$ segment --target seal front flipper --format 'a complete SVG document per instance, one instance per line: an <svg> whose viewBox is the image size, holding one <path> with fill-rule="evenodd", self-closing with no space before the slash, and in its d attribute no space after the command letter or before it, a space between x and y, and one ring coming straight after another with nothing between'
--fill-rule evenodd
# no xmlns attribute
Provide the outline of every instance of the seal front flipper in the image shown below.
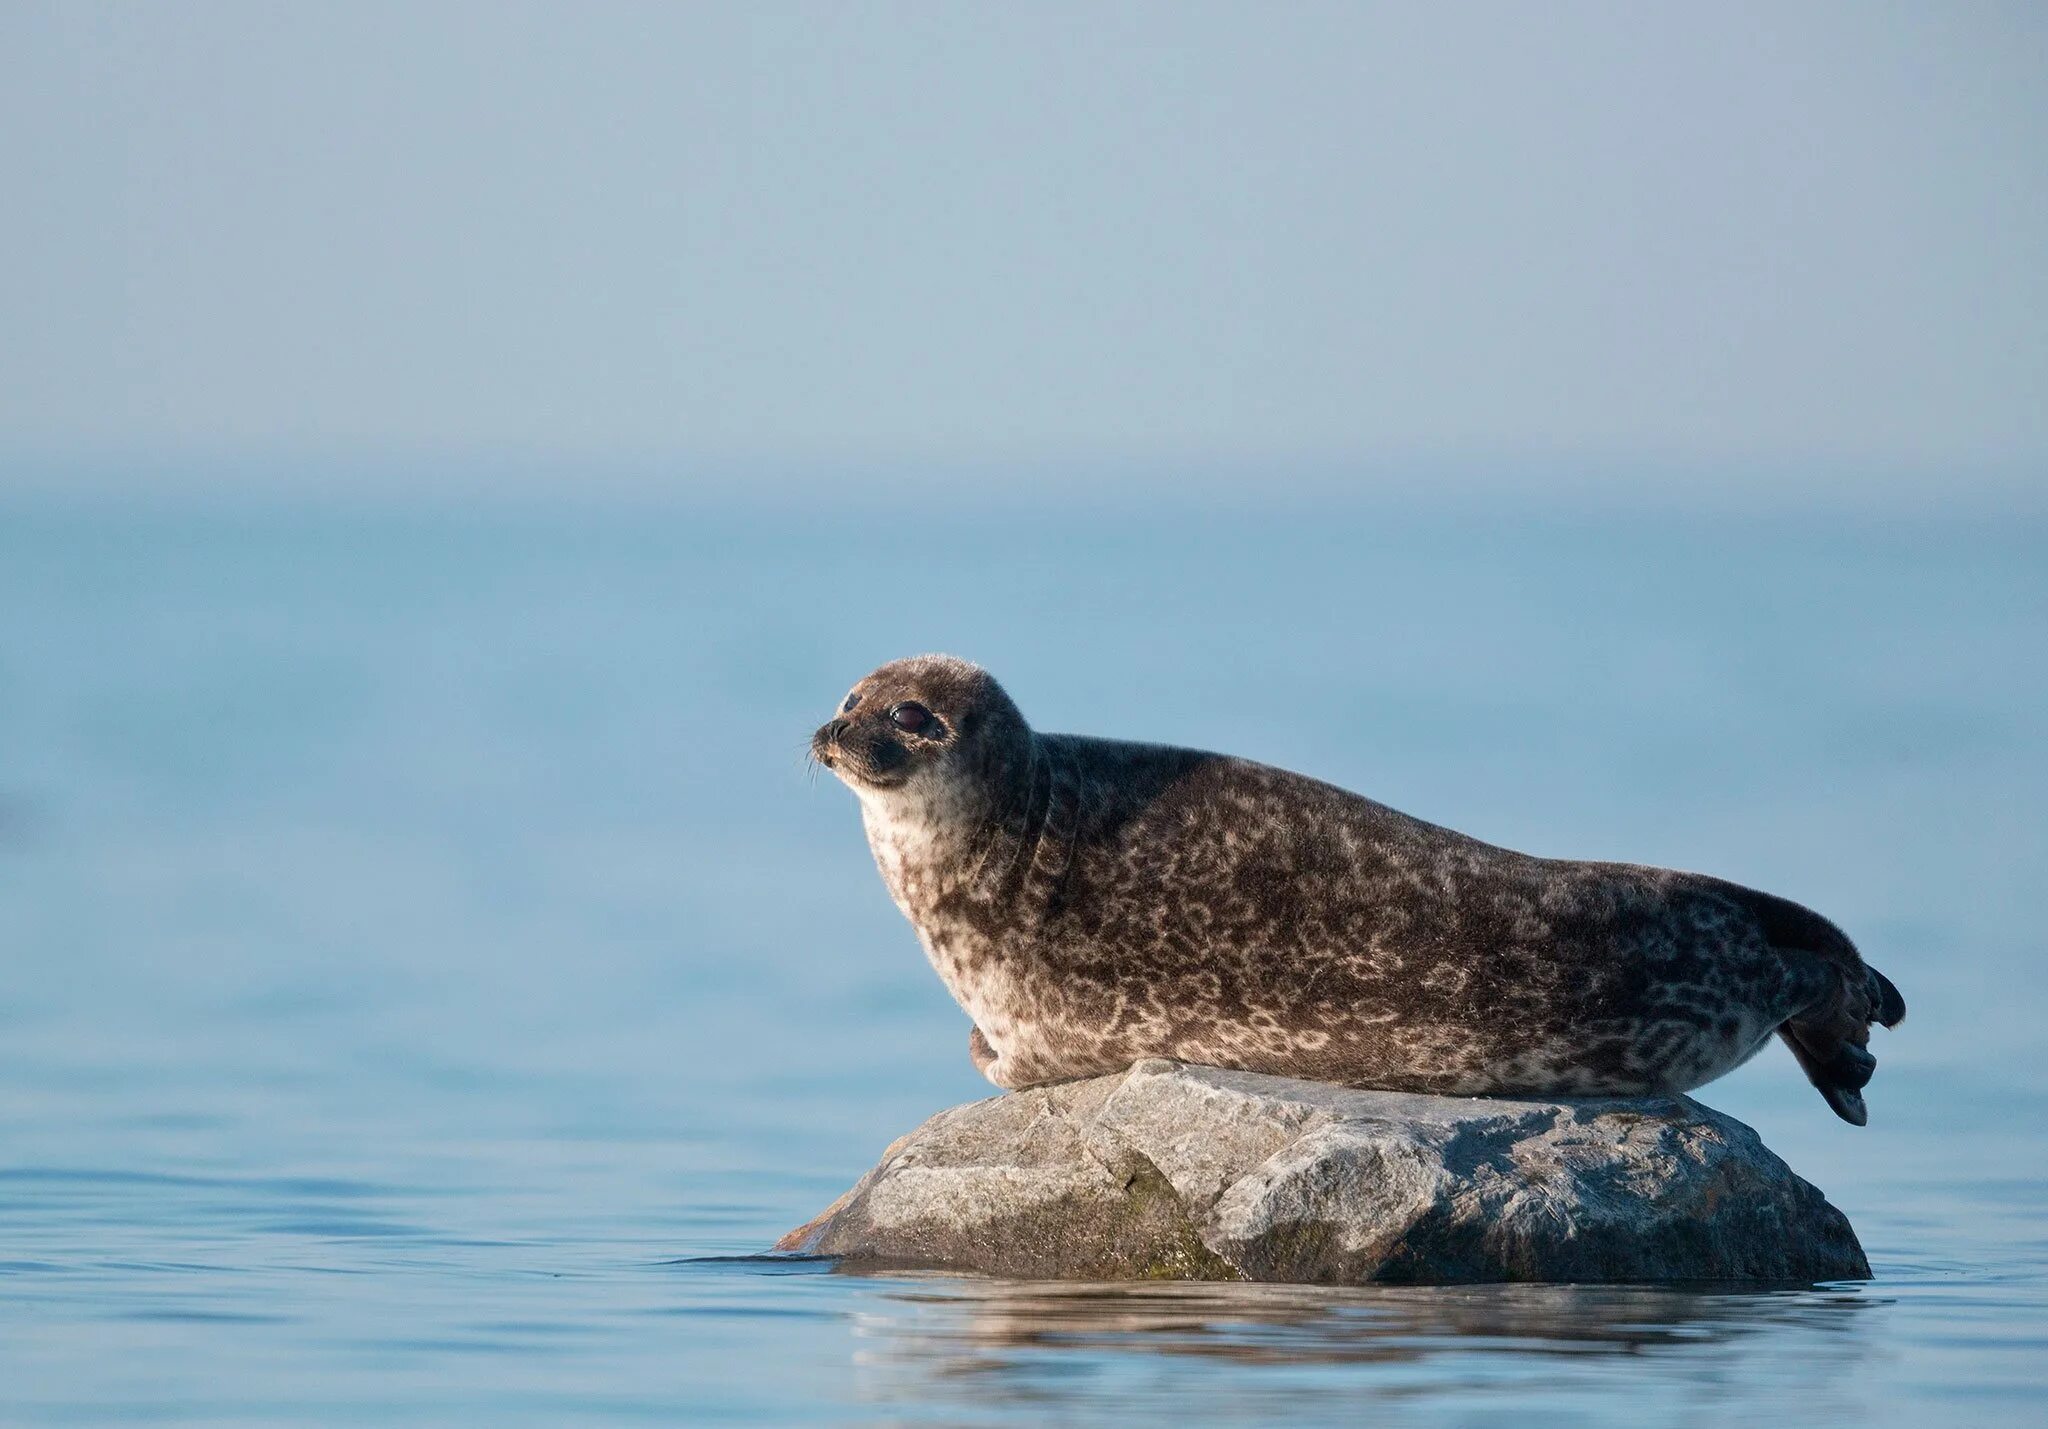
<svg viewBox="0 0 2048 1429"><path fill-rule="evenodd" d="M1016 1090L1048 1079L1043 1077L1023 1078L1019 1075L1020 1062L1014 1056L1006 1058L995 1050L979 1026L975 1025L969 1033L969 1053L977 1071L994 1085L1006 1091Z"/></svg>
<svg viewBox="0 0 2048 1429"><path fill-rule="evenodd" d="M994 1081L994 1077L990 1075L990 1069L997 1059L997 1054L987 1040L978 1025L971 1027L968 1042L970 1057L977 1072Z"/></svg>

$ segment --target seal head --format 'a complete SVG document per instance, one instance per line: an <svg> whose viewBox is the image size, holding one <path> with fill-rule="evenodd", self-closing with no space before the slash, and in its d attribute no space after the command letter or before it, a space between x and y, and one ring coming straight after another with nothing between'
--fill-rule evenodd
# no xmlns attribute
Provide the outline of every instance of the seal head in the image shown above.
<svg viewBox="0 0 2048 1429"><path fill-rule="evenodd" d="M858 682L842 700L837 715L813 733L811 754L865 799L896 793L965 806L997 789L1029 762L1031 733L1016 705L986 671L965 661L942 655L927 655L889 662Z"/></svg>

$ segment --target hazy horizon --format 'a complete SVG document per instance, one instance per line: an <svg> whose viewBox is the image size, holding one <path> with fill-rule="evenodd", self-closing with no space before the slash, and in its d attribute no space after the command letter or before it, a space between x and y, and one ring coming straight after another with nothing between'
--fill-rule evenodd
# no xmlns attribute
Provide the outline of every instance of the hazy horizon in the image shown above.
<svg viewBox="0 0 2048 1429"><path fill-rule="evenodd" d="M1077 515L1262 513L1311 519L1370 513L1392 520L1786 519L1907 524L1929 521L2015 523L2015 531L2039 532L2048 522L2048 467L1973 472L1959 481L1951 469L1811 469L1760 465L1717 467L1570 461L1373 463L1354 466L1134 466L1084 461L1013 464L763 463L430 455L240 454L175 458L0 454L0 512L133 509L254 514L266 510L562 515L715 512L835 517L895 502L922 506L943 498L963 520L1012 511L1063 510Z"/></svg>
<svg viewBox="0 0 2048 1429"><path fill-rule="evenodd" d="M902 492L1033 481L1138 494L1492 499L1717 507L2038 508L2048 467L2048 11L2008 4L1880 13L1852 5L1424 10L1382 6L714 7L359 4L272 9L240 0L157 11L20 3L0 14L0 176L14 208L0 247L0 491L300 492L459 500L498 494L812 497L852 478Z"/></svg>

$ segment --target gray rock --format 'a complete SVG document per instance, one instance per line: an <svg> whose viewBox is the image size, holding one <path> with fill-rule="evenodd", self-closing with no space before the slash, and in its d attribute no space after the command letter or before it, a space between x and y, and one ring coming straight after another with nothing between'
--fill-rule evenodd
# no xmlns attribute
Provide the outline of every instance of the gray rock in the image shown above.
<svg viewBox="0 0 2048 1429"><path fill-rule="evenodd" d="M1868 1264L1846 1217L1763 1146L1752 1129L1684 1097L1542 1101L1452 1098L1361 1090L1150 1059L1119 1075L1029 1089L943 1111L889 1148L881 1163L814 1221L787 1234L776 1247L877 1265L955 1269L1029 1278L1216 1279L1326 1283L1527 1281L1818 1280L1868 1278Z"/></svg>

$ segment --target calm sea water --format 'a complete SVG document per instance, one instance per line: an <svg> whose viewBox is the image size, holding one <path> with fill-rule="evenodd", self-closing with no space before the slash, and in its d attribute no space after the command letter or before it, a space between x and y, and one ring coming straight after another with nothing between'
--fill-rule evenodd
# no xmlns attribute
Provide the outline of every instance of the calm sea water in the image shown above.
<svg viewBox="0 0 2048 1429"><path fill-rule="evenodd" d="M984 1423L1347 1420L1388 1409L1419 1422L1585 1423L2038 1421L2048 1410L2047 1066L2048 532L2036 524L1493 520L1343 513L1119 519L547 512L479 517L301 511L98 511L14 505L0 520L0 1420L533 1423L674 1420ZM850 795L802 771L801 741L853 679L884 658L935 647L994 667L1040 726L1196 743L1290 765L1516 847L1705 869L1806 900L1841 920L1910 999L1910 1021L1883 1035L1867 1130L1839 1124L1775 1048L1703 1098L1747 1121L1854 1219L1877 1270L1874 1282L1766 1291L1545 1287L1339 1292L1287 1287L1106 1287L838 1274L818 1262L750 1260L932 1110L986 1093L965 1059L965 1029L872 872Z"/></svg>

